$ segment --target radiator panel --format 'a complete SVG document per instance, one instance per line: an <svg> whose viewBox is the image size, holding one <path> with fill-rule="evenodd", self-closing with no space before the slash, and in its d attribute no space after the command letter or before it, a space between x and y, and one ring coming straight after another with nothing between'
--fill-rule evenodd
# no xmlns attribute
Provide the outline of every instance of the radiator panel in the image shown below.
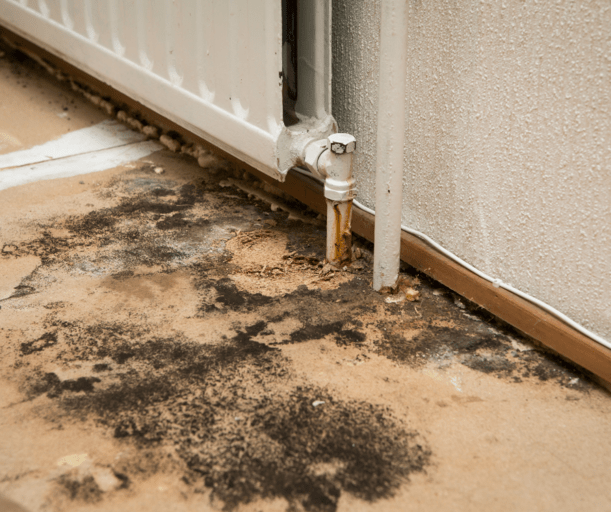
<svg viewBox="0 0 611 512"><path fill-rule="evenodd" d="M100 2L93 0L0 0L0 24L19 34L189 130L275 178L282 180L291 162L279 157L278 147L300 130L299 124L287 131L282 122L282 74L281 35L282 23L281 2L265 0L111 0ZM320 123L308 121L308 128L321 123L323 133L333 124L321 116Z"/></svg>

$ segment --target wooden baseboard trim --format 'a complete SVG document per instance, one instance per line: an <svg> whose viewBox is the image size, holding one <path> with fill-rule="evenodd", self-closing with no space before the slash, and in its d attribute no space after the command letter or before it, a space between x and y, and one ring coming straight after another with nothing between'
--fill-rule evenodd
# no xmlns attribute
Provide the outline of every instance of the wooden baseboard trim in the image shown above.
<svg viewBox="0 0 611 512"><path fill-rule="evenodd" d="M561 355L586 369L602 380L601 384L611 390L611 350L597 343L539 307L479 277L441 253L416 236L403 232L401 236L401 257L403 261L493 314ZM1 34L15 46L43 58L98 93L111 99L113 103L126 106L140 113L144 118L165 130L173 130L184 136L187 140L209 146L213 145L102 82L9 30L0 27ZM322 185L314 180L296 173L289 173L285 182L281 183L238 160L224 151L214 148L217 152L238 166L300 201L319 213L326 215L326 205ZM353 231L369 241L374 241L374 216L356 207L353 210Z"/></svg>

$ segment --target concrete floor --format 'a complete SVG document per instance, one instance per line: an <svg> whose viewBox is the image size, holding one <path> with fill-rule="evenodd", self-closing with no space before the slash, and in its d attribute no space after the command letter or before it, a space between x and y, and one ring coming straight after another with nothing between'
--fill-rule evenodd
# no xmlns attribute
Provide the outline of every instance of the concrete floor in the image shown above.
<svg viewBox="0 0 611 512"><path fill-rule="evenodd" d="M163 150L103 171L19 185L0 191L0 494L0 510L150 511L233 510L243 511L568 510L611 511L611 397L577 369L542 351L520 335L460 299L444 287L406 270L404 282L419 292L418 300L394 303L370 290L370 265L364 257L346 272L330 272L323 266L325 227L310 212L279 197L277 201L289 214L239 190L245 179L213 155L206 156L203 169L190 156ZM0 60L0 156L24 150L107 120L107 116L30 62L8 52Z"/></svg>

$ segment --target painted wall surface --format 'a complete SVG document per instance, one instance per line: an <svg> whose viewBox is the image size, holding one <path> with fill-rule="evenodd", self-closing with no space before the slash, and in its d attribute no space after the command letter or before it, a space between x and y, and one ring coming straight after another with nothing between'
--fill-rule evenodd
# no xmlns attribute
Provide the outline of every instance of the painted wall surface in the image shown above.
<svg viewBox="0 0 611 512"><path fill-rule="evenodd" d="M583 2L536 2L531 0L479 1L411 0L408 39L407 119L402 223L426 234L480 270L546 302L599 335L611 341L611 6L607 0ZM359 143L356 167L360 201L374 209L375 186L375 145L380 1L333 0L333 111L341 130L355 134Z"/></svg>

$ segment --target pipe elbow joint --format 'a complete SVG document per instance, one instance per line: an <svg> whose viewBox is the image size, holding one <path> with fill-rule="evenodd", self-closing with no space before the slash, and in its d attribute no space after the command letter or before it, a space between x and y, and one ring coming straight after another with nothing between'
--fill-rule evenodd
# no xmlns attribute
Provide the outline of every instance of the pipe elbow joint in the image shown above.
<svg viewBox="0 0 611 512"><path fill-rule="evenodd" d="M356 140L351 134L337 133L328 137L327 142L327 150L321 153L318 160L318 171L325 174L325 181L324 194L327 199L339 202L344 202L353 200L356 196L356 187L353 176L353 155L356 148Z"/></svg>
<svg viewBox="0 0 611 512"><path fill-rule="evenodd" d="M327 138L310 142L303 151L303 162L312 174L325 182L324 193L326 198L333 201L342 202L353 200L356 196L356 187L352 173L353 167L353 154L356 149L356 140L351 134L337 133Z"/></svg>

